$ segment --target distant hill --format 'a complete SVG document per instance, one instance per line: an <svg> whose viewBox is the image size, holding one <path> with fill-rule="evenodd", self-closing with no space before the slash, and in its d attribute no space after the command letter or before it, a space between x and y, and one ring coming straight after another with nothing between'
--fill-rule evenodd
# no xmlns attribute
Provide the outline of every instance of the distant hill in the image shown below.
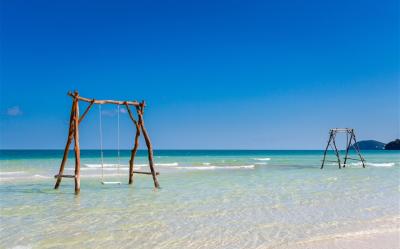
<svg viewBox="0 0 400 249"><path fill-rule="evenodd" d="M397 140L392 141L387 144L386 143L385 150L400 150L400 139L395 139Z"/></svg>
<svg viewBox="0 0 400 249"><path fill-rule="evenodd" d="M364 141L360 141L355 144L356 146L357 144L360 149L361 150L384 150L385 148L385 143L380 142L375 140L362 140ZM351 147L352 149L354 148L352 147Z"/></svg>

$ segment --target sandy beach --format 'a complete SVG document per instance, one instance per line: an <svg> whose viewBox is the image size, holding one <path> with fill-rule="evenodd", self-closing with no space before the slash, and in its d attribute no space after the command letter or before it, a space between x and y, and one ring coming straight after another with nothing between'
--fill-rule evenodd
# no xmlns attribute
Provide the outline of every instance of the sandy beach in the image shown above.
<svg viewBox="0 0 400 249"><path fill-rule="evenodd" d="M357 233L351 234L338 235L333 237L327 238L322 238L311 241L304 242L300 242L294 245L279 247L277 248L286 249L352 249L356 248L363 249L391 249L400 248L400 230L398 227L391 229L378 231L370 230L365 231Z"/></svg>

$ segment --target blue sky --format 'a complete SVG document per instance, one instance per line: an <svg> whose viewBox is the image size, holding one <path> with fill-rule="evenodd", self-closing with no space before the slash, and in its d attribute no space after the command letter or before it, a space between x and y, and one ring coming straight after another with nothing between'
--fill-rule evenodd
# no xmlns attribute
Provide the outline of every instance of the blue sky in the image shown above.
<svg viewBox="0 0 400 249"><path fill-rule="evenodd" d="M321 149L326 143L329 127L355 127L359 139L375 139L387 142L399 136L400 24L399 1L160 1L1 1L0 128L0 148L62 148L65 144L71 100L66 91L77 89L82 96L98 98L147 100L145 120L155 148L162 149ZM95 107L81 125L81 144L83 148L99 148L98 111ZM115 107L108 106L104 108L104 124L105 148L116 148L116 124ZM125 113L121 114L121 148L131 148L133 128Z"/></svg>

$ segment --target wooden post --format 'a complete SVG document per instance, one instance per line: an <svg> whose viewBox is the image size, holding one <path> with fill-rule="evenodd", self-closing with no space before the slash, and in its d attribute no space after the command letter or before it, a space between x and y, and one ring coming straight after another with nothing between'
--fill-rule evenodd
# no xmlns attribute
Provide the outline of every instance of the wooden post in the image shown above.
<svg viewBox="0 0 400 249"><path fill-rule="evenodd" d="M332 141L334 146L335 152L335 153L337 157L339 168L340 169L341 169L341 165L340 156L339 152L337 148L335 139L336 137L336 131L333 137L333 140Z"/></svg>
<svg viewBox="0 0 400 249"><path fill-rule="evenodd" d="M332 131L330 131L330 134L328 142L326 147L324 153L322 164L320 169L323 169L324 164L326 157L327 151L329 147L332 137Z"/></svg>
<svg viewBox="0 0 400 249"><path fill-rule="evenodd" d="M352 135L354 142L353 146L357 152L359 156L362 163L363 168L365 168L364 158L362 156L357 142L354 132L354 130L350 131L352 132Z"/></svg>
<svg viewBox="0 0 400 249"><path fill-rule="evenodd" d="M74 124L75 106L76 102L74 101L73 101L70 117L69 124L69 129L68 136L64 152L62 161L60 167L58 175L55 186L54 188L57 189L59 188L64 170L65 165L68 158L69 150L71 142L72 142L74 129Z"/></svg>
<svg viewBox="0 0 400 249"><path fill-rule="evenodd" d="M140 125L138 123L134 118L129 106L126 102L125 104L126 108L130 117L134 124L136 129L135 139L134 142L134 146L131 152L131 155L129 163L129 184L131 184L133 183L134 165L134 159L136 155L137 150L139 145L140 129Z"/></svg>
<svg viewBox="0 0 400 249"><path fill-rule="evenodd" d="M86 109L82 115L79 119L79 125L81 122L87 114L91 108L95 101L96 100L92 100L89 105Z"/></svg>
<svg viewBox="0 0 400 249"><path fill-rule="evenodd" d="M74 101L76 102L75 106L74 125L75 129L74 130L74 137L75 145L74 143L75 157L75 194L79 194L80 190L80 157L79 138L79 107L78 92L75 92L74 95L75 96Z"/></svg>
<svg viewBox="0 0 400 249"><path fill-rule="evenodd" d="M143 134L147 148L148 148L148 156L149 164L153 179L155 188L160 188L157 178L156 173L154 167L153 154L153 150L151 142L146 129L144 125L143 114L145 103L146 102L142 101L139 107L136 107L139 119L139 124Z"/></svg>
<svg viewBox="0 0 400 249"><path fill-rule="evenodd" d="M346 166L348 157L348 153L350 148L352 136L350 136L350 140L348 137L349 133L348 131L346 134L346 152L344 160L343 168L347 167Z"/></svg>
<svg viewBox="0 0 400 249"><path fill-rule="evenodd" d="M129 176L129 184L132 184L133 180L133 173L152 175L155 188L160 188L157 177L158 172L155 172L152 145L149 136L145 127L143 117L145 104L144 100L140 103L136 101L97 100L80 97L77 91L73 93L70 92L67 94L73 98L73 102L71 110L68 137L64 152L63 158L60 166L59 173L55 176L56 180L55 189L57 189L60 185L63 177L70 178L74 178L75 182L75 194L79 194L80 190L80 158L79 135L79 125L88 113L93 105L94 104L108 104L125 105L130 117L135 125L136 130L135 143L131 153ZM135 171L134 168L134 160L138 149L141 132L143 133L148 151L148 159L151 172ZM72 141L74 139L75 165L75 175L64 175L64 168L68 158L69 151ZM79 101L90 102L80 118L79 111ZM129 106L135 106L138 114L138 121L136 121Z"/></svg>

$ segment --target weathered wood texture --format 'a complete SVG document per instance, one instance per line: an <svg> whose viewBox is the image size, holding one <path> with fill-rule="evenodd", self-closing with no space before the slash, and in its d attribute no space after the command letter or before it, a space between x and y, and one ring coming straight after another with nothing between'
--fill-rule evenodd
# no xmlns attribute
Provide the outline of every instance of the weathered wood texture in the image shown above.
<svg viewBox="0 0 400 249"><path fill-rule="evenodd" d="M94 100L92 100L92 101L86 109L82 115L79 119L79 124L80 124L86 115L89 111L93 105L94 104Z"/></svg>
<svg viewBox="0 0 400 249"><path fill-rule="evenodd" d="M65 165L68 158L69 150L70 146L72 142L74 129L74 124L75 108L76 102L74 101L72 105L69 124L69 129L68 136L66 144L64 151L63 158L60 167L57 180L54 188L57 189L60 185L62 178L62 173L63 175Z"/></svg>
<svg viewBox="0 0 400 249"><path fill-rule="evenodd" d="M140 125L138 123L135 119L129 106L126 102L125 104L126 108L130 117L130 118L134 124L136 129L136 132L134 142L134 146L131 152L131 155L129 163L129 184L132 184L133 182L134 167L134 159L136 155L137 150L139 145L140 129Z"/></svg>
<svg viewBox="0 0 400 249"><path fill-rule="evenodd" d="M138 171L133 171L133 173L137 174L141 174L152 175L152 172L148 172ZM159 172L155 172L157 176L158 174L159 176Z"/></svg>
<svg viewBox="0 0 400 249"><path fill-rule="evenodd" d="M153 154L153 150L149 135L148 134L144 124L143 116L143 112L145 104L145 103L143 100L140 105L141 106L136 107L138 115L139 123L141 129L145 140L146 145L148 149L148 155L149 165L152 175L154 183L155 188L160 188L157 177L155 172L154 165Z"/></svg>
<svg viewBox="0 0 400 249"><path fill-rule="evenodd" d="M74 125L75 129L74 136L75 145L74 143L75 157L75 194L79 194L80 190L80 156L79 137L79 103L77 98L75 98L76 105L75 106ZM76 96L78 96L77 92L76 94L75 92Z"/></svg>
<svg viewBox="0 0 400 249"><path fill-rule="evenodd" d="M68 95L73 97L73 101L70 116L68 136L62 160L58 174L54 176L56 178L55 189L58 189L63 178L74 178L75 182L75 194L80 194L80 158L79 135L79 125L88 113L93 105L94 104L108 104L125 105L130 117L136 128L136 132L134 142L134 146L131 152L131 157L129 162L130 166L129 171L129 184L132 184L133 180L133 173L140 174L152 175L155 187L160 188L157 177L160 173L155 171L154 167L153 150L150 138L144 125L143 114L144 112L145 102L129 101L101 100L90 99L79 96L78 91L73 93L69 92ZM134 168L134 161L139 145L139 138L142 132L148 149L148 159L151 172L135 171ZM75 168L74 175L64 175L64 169L67 161L70 148L72 141L74 141L75 163ZM89 104L81 116L79 116L79 101L89 102ZM135 119L129 106L135 106L136 110L137 110L138 120Z"/></svg>
<svg viewBox="0 0 400 249"><path fill-rule="evenodd" d="M135 101L126 101L108 100L98 100L87 98L82 97L78 95L74 95L76 94L74 93L69 92L68 95L74 98L76 98L80 101L89 102L89 103L93 102L95 104L111 104L124 105L125 103L129 105L135 106L139 106L140 104L139 102Z"/></svg>

